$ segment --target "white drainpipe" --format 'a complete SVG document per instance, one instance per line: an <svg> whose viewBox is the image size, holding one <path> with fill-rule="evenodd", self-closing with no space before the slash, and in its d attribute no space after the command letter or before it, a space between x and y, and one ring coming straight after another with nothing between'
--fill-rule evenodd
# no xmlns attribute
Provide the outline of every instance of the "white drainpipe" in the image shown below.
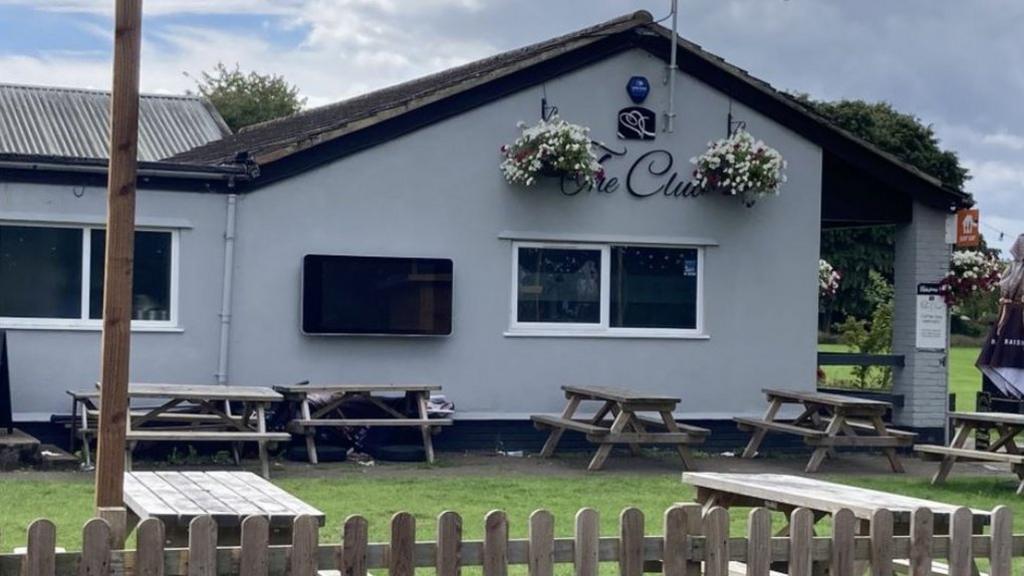
<svg viewBox="0 0 1024 576"><path fill-rule="evenodd" d="M222 302L220 315L221 323L218 362L216 377L218 384L228 384L228 360L231 316L233 267L236 221L237 194L228 194L227 199L227 206L226 229L225 234Z"/></svg>
<svg viewBox="0 0 1024 576"><path fill-rule="evenodd" d="M672 0L671 6L672 30L672 38L670 50L670 63L668 67L668 96L669 100L666 115L666 126L665 130L669 133L673 133L676 115L675 108L675 95L676 77L678 68L677 63L677 40L678 42L677 24L678 0Z"/></svg>

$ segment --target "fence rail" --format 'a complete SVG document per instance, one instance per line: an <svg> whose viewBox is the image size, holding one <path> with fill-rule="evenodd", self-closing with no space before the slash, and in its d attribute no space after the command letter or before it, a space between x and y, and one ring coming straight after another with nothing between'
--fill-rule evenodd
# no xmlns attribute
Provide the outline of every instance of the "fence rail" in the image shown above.
<svg viewBox="0 0 1024 576"><path fill-rule="evenodd" d="M948 535L934 535L932 513L924 508L913 513L908 526L894 526L892 513L881 509L869 522L859 521L849 509L833 515L831 536L814 536L815 516L806 508L791 512L786 536L773 536L770 511L760 508L749 511L745 537L731 537L729 511L716 507L703 514L699 505L681 504L668 509L661 519L660 536L647 535L643 512L633 507L621 511L617 536L600 536L598 512L585 507L575 517L574 538L555 538L555 519L549 511L537 510L528 519L528 539L509 539L509 520L503 511L493 511L485 516L483 540L462 540L463 519L456 512L444 512L437 517L436 541L416 541L416 518L405 511L392 516L389 543L368 543L368 523L364 517L350 516L342 526L340 544L319 544L319 526L313 517L296 518L290 545L269 545L270 528L266 517L249 517L241 525L240 546L217 547L218 525L208 516L191 521L188 548L165 548L164 524L151 518L138 525L136 550L112 550L110 526L102 518L85 523L81 552L55 552L56 528L48 519L37 520L29 526L26 554L0 554L0 576L87 576L120 575L169 576L274 575L313 576L324 570L337 570L344 576L366 576L368 570L386 570L390 576L413 576L416 568L434 568L439 576L458 576L462 567L481 566L484 576L507 576L509 565L526 565L530 576L553 576L557 565L572 565L574 576L597 576L600 563L617 563L620 575L635 576L653 572L674 576L746 574L752 576L768 576L773 569L797 576L809 576L826 566L832 576L889 575L900 565L916 576L940 572L939 560L949 564L943 571L954 576L976 574L975 559L988 559L992 576L1010 576L1012 559L1024 556L1024 535L1013 535L1011 509L1002 506L994 509L989 534L974 534L971 510L962 507L953 514Z"/></svg>

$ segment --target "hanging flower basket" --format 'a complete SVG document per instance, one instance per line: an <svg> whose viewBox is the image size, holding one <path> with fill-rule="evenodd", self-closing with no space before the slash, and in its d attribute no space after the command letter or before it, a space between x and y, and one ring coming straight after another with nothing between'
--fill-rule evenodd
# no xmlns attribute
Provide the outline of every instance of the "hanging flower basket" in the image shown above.
<svg viewBox="0 0 1024 576"><path fill-rule="evenodd" d="M973 295L993 292L998 289L1002 268L1001 262L996 258L982 251L970 250L954 251L950 263L950 270L944 278L939 282L940 292L949 307L961 305Z"/></svg>
<svg viewBox="0 0 1024 576"><path fill-rule="evenodd" d="M694 180L700 188L708 192L715 192L730 196L739 196L750 207L760 198L778 195L782 184L787 180L783 171L786 167L786 162L778 151L753 138L749 133L741 130L727 138L708 143L708 149L701 155L691 159L691 163L695 165Z"/></svg>
<svg viewBox="0 0 1024 576"><path fill-rule="evenodd" d="M523 122L516 124L523 132L512 144L501 146L501 153L504 159L499 166L508 183L532 186L539 177L568 177L583 185L594 185L604 179L604 171L592 146L588 128L572 124L555 116L550 119L529 127Z"/></svg>

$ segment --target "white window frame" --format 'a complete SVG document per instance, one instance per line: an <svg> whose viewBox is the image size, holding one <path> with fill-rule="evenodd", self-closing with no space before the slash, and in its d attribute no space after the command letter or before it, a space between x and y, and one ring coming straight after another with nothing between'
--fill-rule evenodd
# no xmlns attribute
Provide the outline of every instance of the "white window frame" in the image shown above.
<svg viewBox="0 0 1024 576"><path fill-rule="evenodd" d="M705 247L700 245L678 244L634 244L627 242L578 243L558 242L512 241L511 305L508 329L505 336L534 336L648 338L706 339L708 335L704 332L704 271ZM619 246L636 246L695 250L697 255L696 325L694 329L610 327L611 249ZM521 248L564 249L599 251L601 255L600 298L599 323L576 323L522 322L518 321L519 252Z"/></svg>
<svg viewBox="0 0 1024 576"><path fill-rule="evenodd" d="M105 226L90 224L76 224L59 222L11 221L0 221L0 226L76 229L82 232L81 309L79 318L52 318L0 317L0 328L13 329L71 330L97 331L102 329L102 320L89 318L90 305L91 251L92 230L104 230ZM139 226L136 231L169 233L171 238L170 283L170 307L168 320L131 320L132 331L169 332L180 332L179 319L180 233L177 228L168 228Z"/></svg>

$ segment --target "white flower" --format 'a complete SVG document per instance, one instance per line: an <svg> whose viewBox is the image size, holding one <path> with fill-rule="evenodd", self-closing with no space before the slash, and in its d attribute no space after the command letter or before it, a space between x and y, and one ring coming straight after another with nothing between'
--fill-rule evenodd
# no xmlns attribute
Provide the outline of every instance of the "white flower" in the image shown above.
<svg viewBox="0 0 1024 576"><path fill-rule="evenodd" d="M529 127L523 122L516 123L523 133L511 144L500 149L505 158L499 167L509 183L531 186L542 170L549 169L558 172L570 172L569 176L576 178L583 184L594 185L602 168L588 135L590 129L571 124L557 117L548 120L543 120Z"/></svg>
<svg viewBox="0 0 1024 576"><path fill-rule="evenodd" d="M708 149L702 154L690 160L695 166L694 182L706 190L714 181L716 190L729 195L737 195L741 193L747 201L751 202L761 196L778 195L782 184L788 181L782 171L786 164L778 152L743 131L739 131L728 138L708 143Z"/></svg>

